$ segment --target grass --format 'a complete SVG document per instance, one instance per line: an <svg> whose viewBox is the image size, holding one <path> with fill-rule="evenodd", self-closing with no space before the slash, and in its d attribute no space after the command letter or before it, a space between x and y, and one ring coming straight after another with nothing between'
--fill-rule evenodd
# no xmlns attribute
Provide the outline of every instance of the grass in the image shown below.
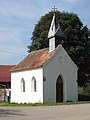
<svg viewBox="0 0 90 120"><path fill-rule="evenodd" d="M24 104L10 103L0 103L0 106L50 106L63 105L67 105L80 104L88 104L86 103L90 104L90 101L84 101L80 102L71 102L57 103L48 103L40 104L42 103L29 104L24 103Z"/></svg>

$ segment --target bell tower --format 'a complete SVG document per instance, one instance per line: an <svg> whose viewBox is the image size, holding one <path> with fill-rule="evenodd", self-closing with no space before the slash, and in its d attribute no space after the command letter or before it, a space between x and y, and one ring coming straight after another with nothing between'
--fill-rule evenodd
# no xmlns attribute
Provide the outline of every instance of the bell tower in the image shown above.
<svg viewBox="0 0 90 120"><path fill-rule="evenodd" d="M56 20L55 11L54 13L50 27L48 34L49 46L49 52L53 51L60 43L61 45L61 40L62 32L60 26L60 25L57 19Z"/></svg>

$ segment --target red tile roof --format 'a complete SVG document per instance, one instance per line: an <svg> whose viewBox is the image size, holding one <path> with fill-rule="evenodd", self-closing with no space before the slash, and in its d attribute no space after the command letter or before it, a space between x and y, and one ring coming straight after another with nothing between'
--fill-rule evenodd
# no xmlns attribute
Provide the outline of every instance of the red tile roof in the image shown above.
<svg viewBox="0 0 90 120"><path fill-rule="evenodd" d="M12 68L16 66L14 65L0 65L0 82L10 82L11 80L11 74L10 69L12 69Z"/></svg>
<svg viewBox="0 0 90 120"><path fill-rule="evenodd" d="M14 72L12 71L18 71L30 69L41 67L52 55L53 57L53 55L56 51L57 49L61 47L61 45L59 45L54 51L50 52L49 53L48 48L42 49L35 51L33 51L23 60L10 71Z"/></svg>

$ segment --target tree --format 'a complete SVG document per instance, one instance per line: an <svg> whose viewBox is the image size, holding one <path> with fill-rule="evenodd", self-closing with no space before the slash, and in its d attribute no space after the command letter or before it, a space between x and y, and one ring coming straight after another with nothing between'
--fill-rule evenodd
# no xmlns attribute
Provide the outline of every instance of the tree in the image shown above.
<svg viewBox="0 0 90 120"><path fill-rule="evenodd" d="M90 64L89 66L90 58L90 50L89 46L90 44L90 40L89 38L90 32L87 27L88 26L83 26L83 23L82 23L77 15L73 13L64 12L56 11L55 14L57 19L60 24L63 33L62 37L63 41L63 46L66 50L72 59L77 65L79 68L79 72L78 83L80 86L85 85L88 81L89 83L88 77L87 77L90 72ZM41 17L39 21L36 25L32 34L32 39L31 37L32 42L30 46L28 46L28 52L32 52L31 51L40 49L48 47L48 39L47 37L50 25L52 18L52 17L54 13L53 11L50 12Z"/></svg>

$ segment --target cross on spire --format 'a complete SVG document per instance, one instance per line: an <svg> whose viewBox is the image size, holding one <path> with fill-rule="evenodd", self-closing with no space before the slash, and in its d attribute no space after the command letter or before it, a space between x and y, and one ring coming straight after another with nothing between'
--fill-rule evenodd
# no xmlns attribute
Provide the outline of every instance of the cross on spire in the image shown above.
<svg viewBox="0 0 90 120"><path fill-rule="evenodd" d="M57 11L57 8L55 6L51 9L55 12Z"/></svg>

